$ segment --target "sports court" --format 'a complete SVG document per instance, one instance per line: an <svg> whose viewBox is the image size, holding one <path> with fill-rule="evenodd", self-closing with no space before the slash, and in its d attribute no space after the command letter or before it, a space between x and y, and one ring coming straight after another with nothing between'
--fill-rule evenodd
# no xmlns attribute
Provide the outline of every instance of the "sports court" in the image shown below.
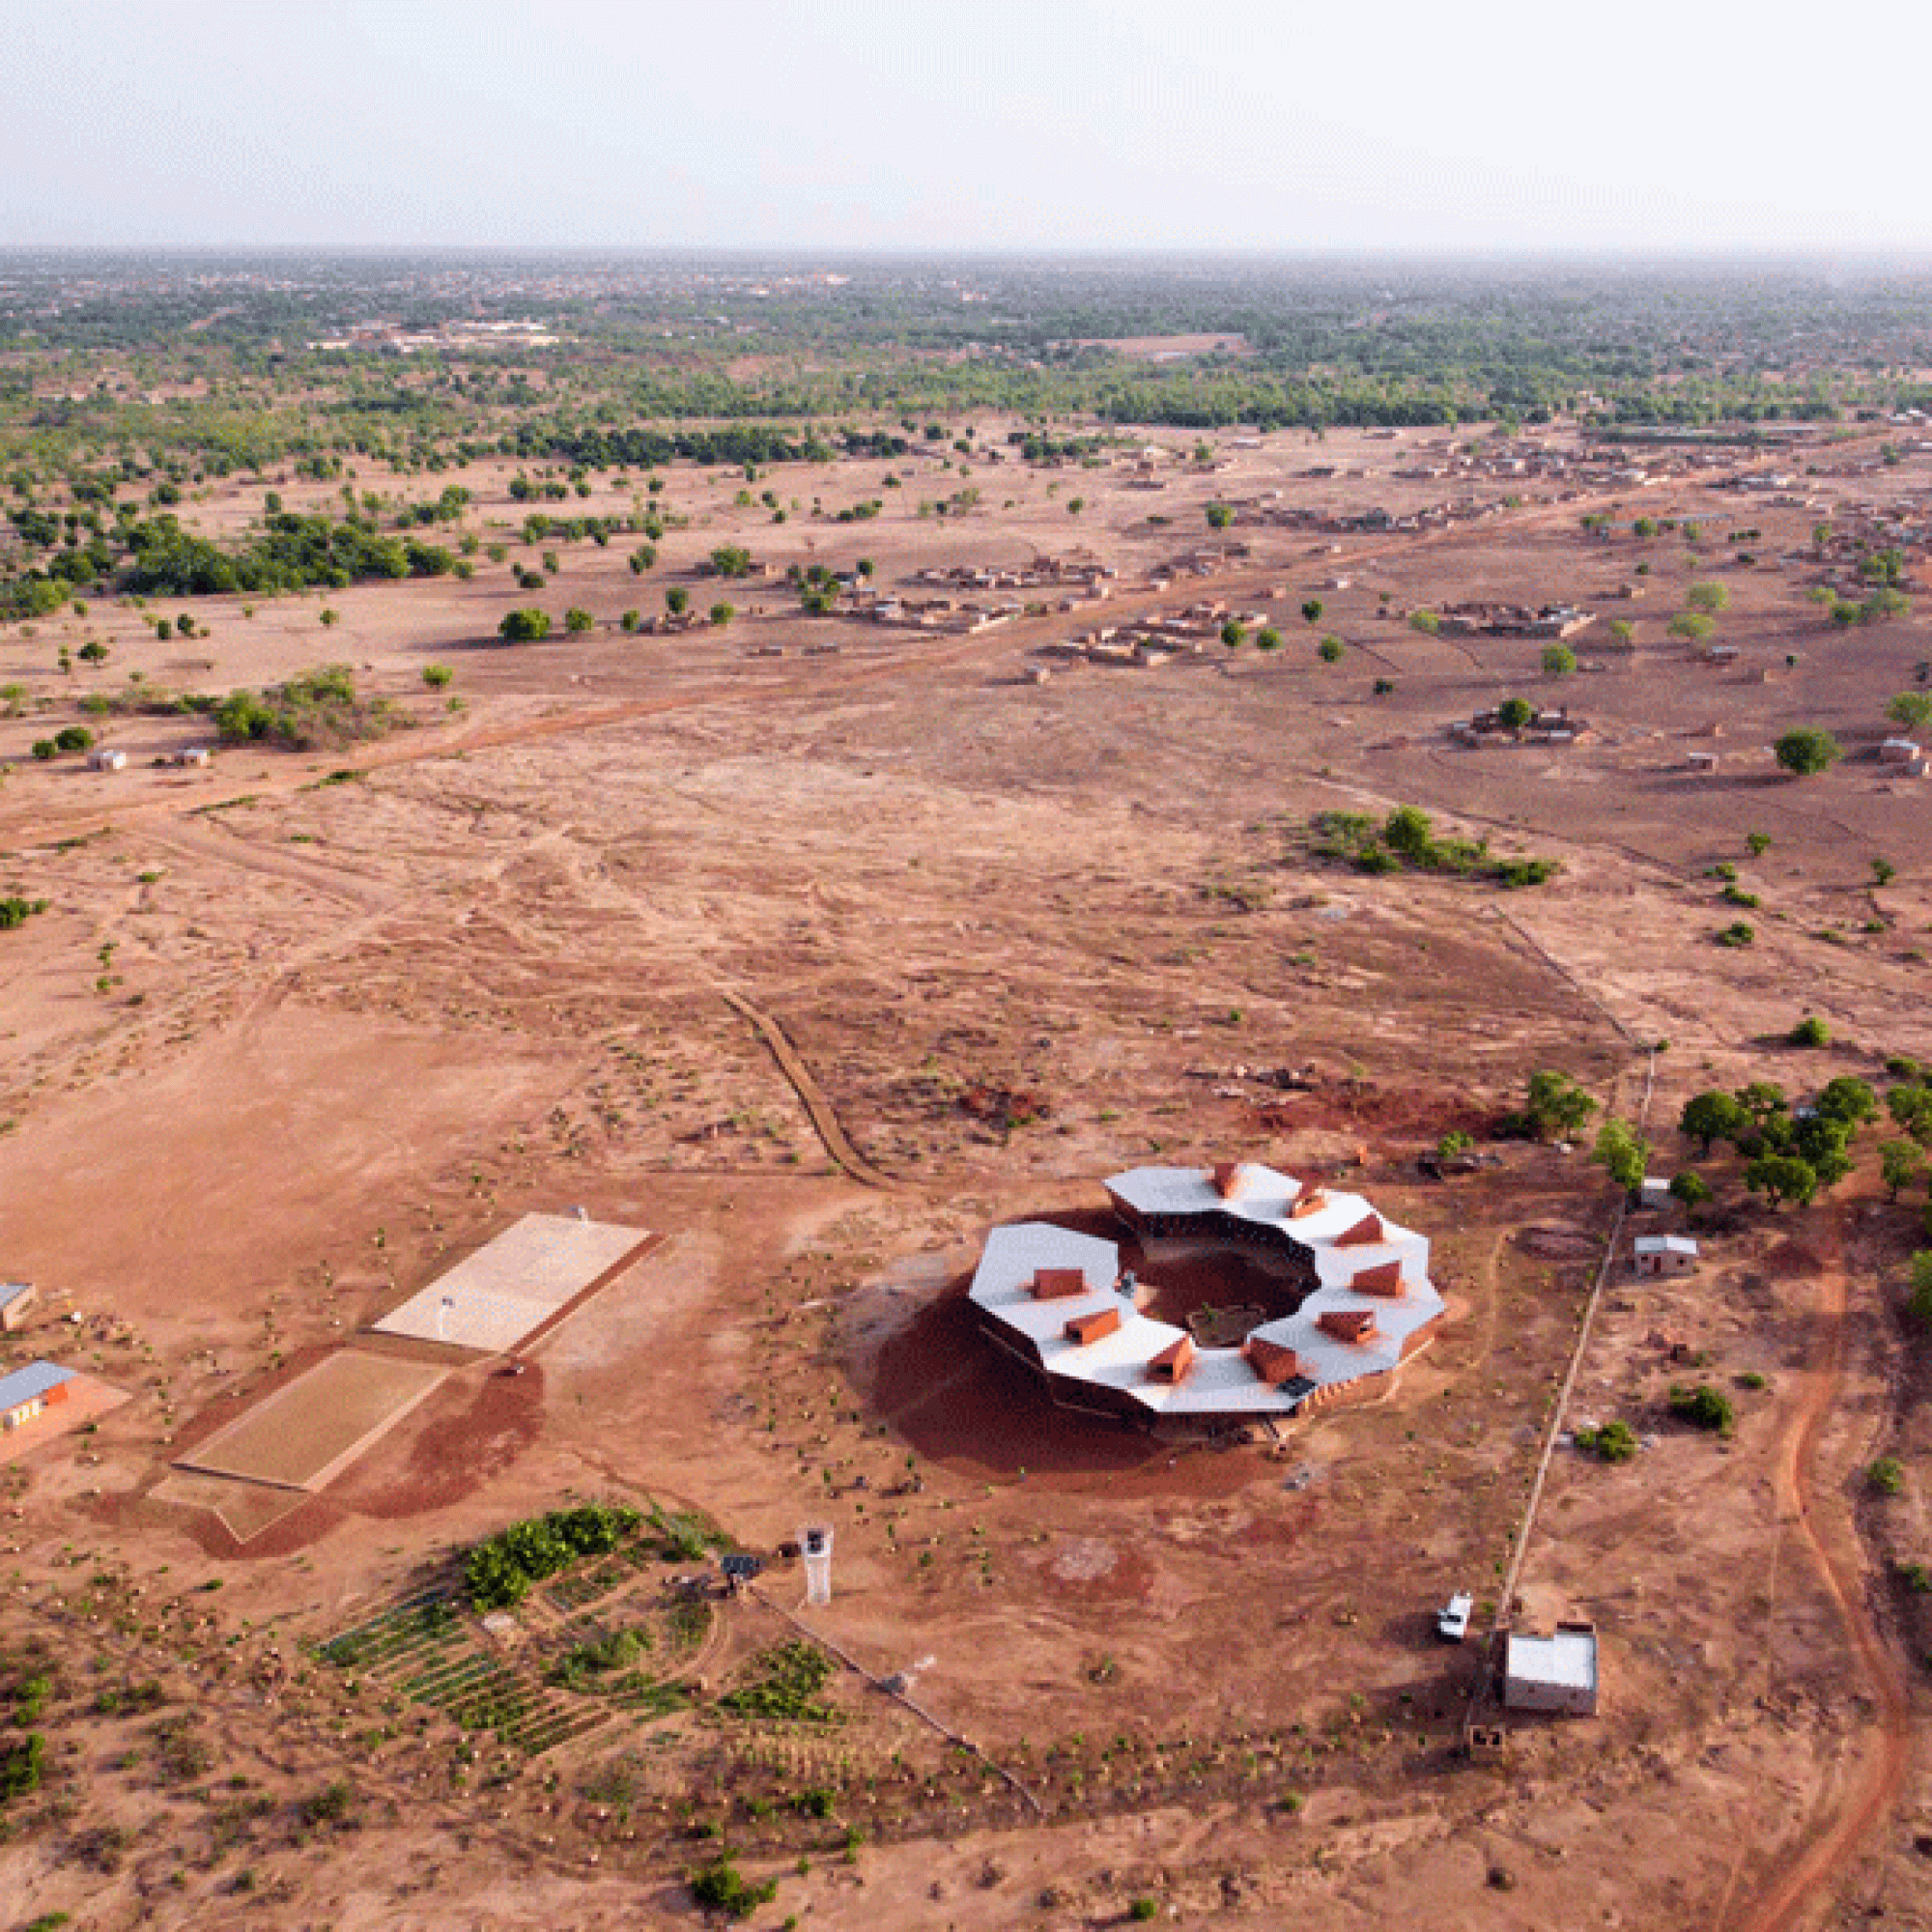
<svg viewBox="0 0 1932 1932"><path fill-rule="evenodd" d="M448 1372L447 1367L345 1349L331 1355L259 1403L207 1441L178 1459L178 1466L288 1490L318 1491L433 1392Z"/></svg>
<svg viewBox="0 0 1932 1932"><path fill-rule="evenodd" d="M567 1216L529 1213L373 1325L375 1332L454 1345L490 1353L509 1351L642 1253L650 1238L646 1232Z"/></svg>

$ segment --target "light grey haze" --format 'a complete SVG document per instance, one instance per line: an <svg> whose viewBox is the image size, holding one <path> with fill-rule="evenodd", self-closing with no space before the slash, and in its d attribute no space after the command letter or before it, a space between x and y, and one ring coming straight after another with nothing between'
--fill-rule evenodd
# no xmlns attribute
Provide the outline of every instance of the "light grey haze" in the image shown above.
<svg viewBox="0 0 1932 1932"><path fill-rule="evenodd" d="M211 0L117 0L89 13L0 0L12 87L0 129L0 245L230 244L1064 250L1924 250L1932 247L1932 205L1916 114L1892 99L1932 51L1932 15L1860 0L1802 16L1707 3L1304 5L1301 0L712 0L707 6L641 0L319 0L299 7Z"/></svg>

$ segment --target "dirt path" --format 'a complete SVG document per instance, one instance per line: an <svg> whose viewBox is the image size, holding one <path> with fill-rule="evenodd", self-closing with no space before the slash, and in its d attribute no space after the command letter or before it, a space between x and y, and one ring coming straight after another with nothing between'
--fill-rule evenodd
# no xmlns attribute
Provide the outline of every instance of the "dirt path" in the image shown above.
<svg viewBox="0 0 1932 1932"><path fill-rule="evenodd" d="M1780 1500L1809 1552L1842 1620L1876 1704L1877 1744L1861 1781L1838 1817L1802 1849L1740 1923L1741 1932L1784 1932L1859 1853L1867 1835L1897 1804L1909 1770L1911 1742L1910 1707L1905 1683L1865 1601L1863 1580L1856 1566L1834 1552L1815 1521L1815 1467L1820 1435L1836 1403L1842 1378L1848 1308L1848 1283L1842 1267L1833 1265L1820 1280L1818 1312L1823 1335L1802 1401L1780 1453L1775 1475ZM1713 1923L1721 1928L1726 1921L1722 1906Z"/></svg>
<svg viewBox="0 0 1932 1932"><path fill-rule="evenodd" d="M829 1156L854 1179L867 1185L890 1190L900 1184L869 1164L851 1144L827 1097L779 1024L741 995L721 987L721 997L757 1030L809 1114Z"/></svg>

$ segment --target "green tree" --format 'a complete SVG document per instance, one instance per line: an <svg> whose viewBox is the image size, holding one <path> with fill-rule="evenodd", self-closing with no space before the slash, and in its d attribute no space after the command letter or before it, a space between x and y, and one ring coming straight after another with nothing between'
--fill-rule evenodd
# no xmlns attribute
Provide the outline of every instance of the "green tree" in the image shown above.
<svg viewBox="0 0 1932 1932"><path fill-rule="evenodd" d="M1896 867L1889 860L1882 857L1874 857L1868 862L1872 874L1874 888L1882 888L1889 884L1896 876Z"/></svg>
<svg viewBox="0 0 1932 1932"><path fill-rule="evenodd" d="M753 564L752 554L748 549L739 546L724 545L714 549L710 554L711 567L719 576L729 579L743 578L749 575Z"/></svg>
<svg viewBox="0 0 1932 1932"><path fill-rule="evenodd" d="M1781 735L1774 744L1774 754L1779 766L1798 777L1813 776L1828 770L1842 754L1841 747L1830 732L1814 727L1797 727Z"/></svg>
<svg viewBox="0 0 1932 1932"><path fill-rule="evenodd" d="M1528 1084L1524 1118L1535 1137L1546 1140L1576 1138L1598 1110L1598 1102L1568 1075L1558 1070L1543 1069L1532 1074Z"/></svg>
<svg viewBox="0 0 1932 1932"><path fill-rule="evenodd" d="M1686 1169L1673 1176L1668 1188L1672 1196L1691 1215L1712 1198L1712 1189L1695 1172Z"/></svg>
<svg viewBox="0 0 1932 1932"><path fill-rule="evenodd" d="M1310 598L1300 605L1299 610L1304 621L1311 627L1320 622L1324 612L1324 606L1320 599Z"/></svg>
<svg viewBox="0 0 1932 1932"><path fill-rule="evenodd" d="M1497 721L1506 728L1514 731L1525 728L1535 717L1535 709L1529 702L1520 697L1510 697L1497 706Z"/></svg>
<svg viewBox="0 0 1932 1932"><path fill-rule="evenodd" d="M1434 854L1433 825L1429 815L1416 807L1406 806L1394 809L1384 825L1383 839L1390 849L1412 861L1425 862Z"/></svg>
<svg viewBox="0 0 1932 1932"><path fill-rule="evenodd" d="M1714 615L1726 610L1731 602L1726 585L1712 582L1701 582L1690 584L1686 593L1686 603L1690 610Z"/></svg>
<svg viewBox="0 0 1932 1932"><path fill-rule="evenodd" d="M1283 642L1282 635L1279 630L1271 626L1265 626L1258 631L1255 640L1257 649L1264 652L1270 652L1280 648Z"/></svg>
<svg viewBox="0 0 1932 1932"><path fill-rule="evenodd" d="M1593 1159L1605 1167L1613 1182L1629 1193L1636 1193L1648 1172L1650 1149L1631 1124L1615 1117L1607 1117L1600 1129L1593 1151Z"/></svg>
<svg viewBox="0 0 1932 1932"><path fill-rule="evenodd" d="M681 616L688 611L690 602L690 591L682 586L671 586L665 591L665 599L668 611L672 616Z"/></svg>
<svg viewBox="0 0 1932 1932"><path fill-rule="evenodd" d="M1819 1177L1809 1164L1794 1154L1767 1153L1749 1162L1745 1169L1745 1183L1751 1192L1763 1194L1775 1209L1787 1200L1801 1207L1810 1204L1818 1188Z"/></svg>
<svg viewBox="0 0 1932 1932"><path fill-rule="evenodd" d="M728 602L721 601L711 605L708 613L709 621L714 627L722 629L729 624L735 614L735 607Z"/></svg>
<svg viewBox="0 0 1932 1932"><path fill-rule="evenodd" d="M539 609L528 608L510 611L504 615L498 626L499 636L507 642L526 642L539 640L550 634L551 620L548 614Z"/></svg>
<svg viewBox="0 0 1932 1932"><path fill-rule="evenodd" d="M1871 1086L1858 1076L1840 1075L1829 1081L1814 1102L1815 1113L1824 1119L1841 1122L1851 1128L1876 1121L1880 1116L1879 1102Z"/></svg>
<svg viewBox="0 0 1932 1932"><path fill-rule="evenodd" d="M1921 728L1932 724L1932 691L1911 691L1899 694L1890 700L1887 708L1887 716L1892 722L1908 728Z"/></svg>
<svg viewBox="0 0 1932 1932"><path fill-rule="evenodd" d="M1746 842L1752 857L1761 857L1773 842L1770 837L1759 832L1751 832L1747 835Z"/></svg>
<svg viewBox="0 0 1932 1932"><path fill-rule="evenodd" d="M1913 1254L1909 1266L1909 1282L1908 1312L1919 1325L1932 1326L1932 1252L1920 1251Z"/></svg>
<svg viewBox="0 0 1932 1932"><path fill-rule="evenodd" d="M1207 525L1212 529L1218 531L1229 528L1235 521L1235 513L1231 506L1220 503L1207 505L1206 514Z"/></svg>
<svg viewBox="0 0 1932 1932"><path fill-rule="evenodd" d="M1679 1130L1685 1137L1697 1140L1707 1156L1718 1140L1735 1142L1749 1131L1753 1118L1735 1095L1719 1090L1713 1090L1692 1096L1686 1101L1680 1114Z"/></svg>
<svg viewBox="0 0 1932 1932"><path fill-rule="evenodd" d="M1705 641L1715 633L1716 625L1710 617L1699 612L1687 611L1673 615L1667 626L1668 636L1681 640L1695 643Z"/></svg>
<svg viewBox="0 0 1932 1932"><path fill-rule="evenodd" d="M1411 613L1408 621L1412 629L1424 634L1434 636L1440 632L1440 618L1435 612L1424 610L1420 610Z"/></svg>
<svg viewBox="0 0 1932 1932"><path fill-rule="evenodd" d="M582 634L590 632L594 627L594 619L591 613L580 608L573 607L566 611L564 622L566 631L572 634Z"/></svg>
<svg viewBox="0 0 1932 1932"><path fill-rule="evenodd" d="M1323 663L1332 664L1339 663L1345 654L1345 646L1339 638L1330 636L1324 638L1318 646L1318 655Z"/></svg>
<svg viewBox="0 0 1932 1932"><path fill-rule="evenodd" d="M1891 1202L1896 1203L1901 1189L1919 1185L1926 1180L1928 1166L1926 1153L1910 1139L1884 1142L1880 1148L1880 1173Z"/></svg>
<svg viewBox="0 0 1932 1932"><path fill-rule="evenodd" d="M1578 667L1576 653L1565 644L1554 643L1545 647L1541 657L1542 668L1546 674L1553 676L1566 676L1575 672Z"/></svg>
<svg viewBox="0 0 1932 1932"><path fill-rule="evenodd" d="M452 682L453 672L448 667L436 664L424 666L421 674L424 685L433 690L446 687Z"/></svg>
<svg viewBox="0 0 1932 1932"><path fill-rule="evenodd" d="M1823 1020L1814 1015L1807 1015L1795 1025L1788 1036L1788 1042L1795 1047L1809 1049L1821 1049L1829 1046L1831 1039L1830 1029Z"/></svg>
<svg viewBox="0 0 1932 1932"><path fill-rule="evenodd" d="M1231 649L1237 648L1246 640L1247 633L1246 626L1238 619L1231 618L1223 625L1220 635L1222 643Z"/></svg>

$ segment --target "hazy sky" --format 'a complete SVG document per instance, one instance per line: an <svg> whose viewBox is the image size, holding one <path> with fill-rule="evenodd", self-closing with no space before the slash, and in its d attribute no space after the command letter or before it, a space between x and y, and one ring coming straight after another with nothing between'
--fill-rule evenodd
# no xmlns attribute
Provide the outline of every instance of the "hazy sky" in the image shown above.
<svg viewBox="0 0 1932 1932"><path fill-rule="evenodd" d="M1537 1L1381 0L118 0L76 14L40 0L0 0L11 100L0 122L0 243L594 245L917 249L1932 249L1932 161L1911 99L1932 43L1932 12L1904 0L1783 10L1700 0Z"/></svg>

